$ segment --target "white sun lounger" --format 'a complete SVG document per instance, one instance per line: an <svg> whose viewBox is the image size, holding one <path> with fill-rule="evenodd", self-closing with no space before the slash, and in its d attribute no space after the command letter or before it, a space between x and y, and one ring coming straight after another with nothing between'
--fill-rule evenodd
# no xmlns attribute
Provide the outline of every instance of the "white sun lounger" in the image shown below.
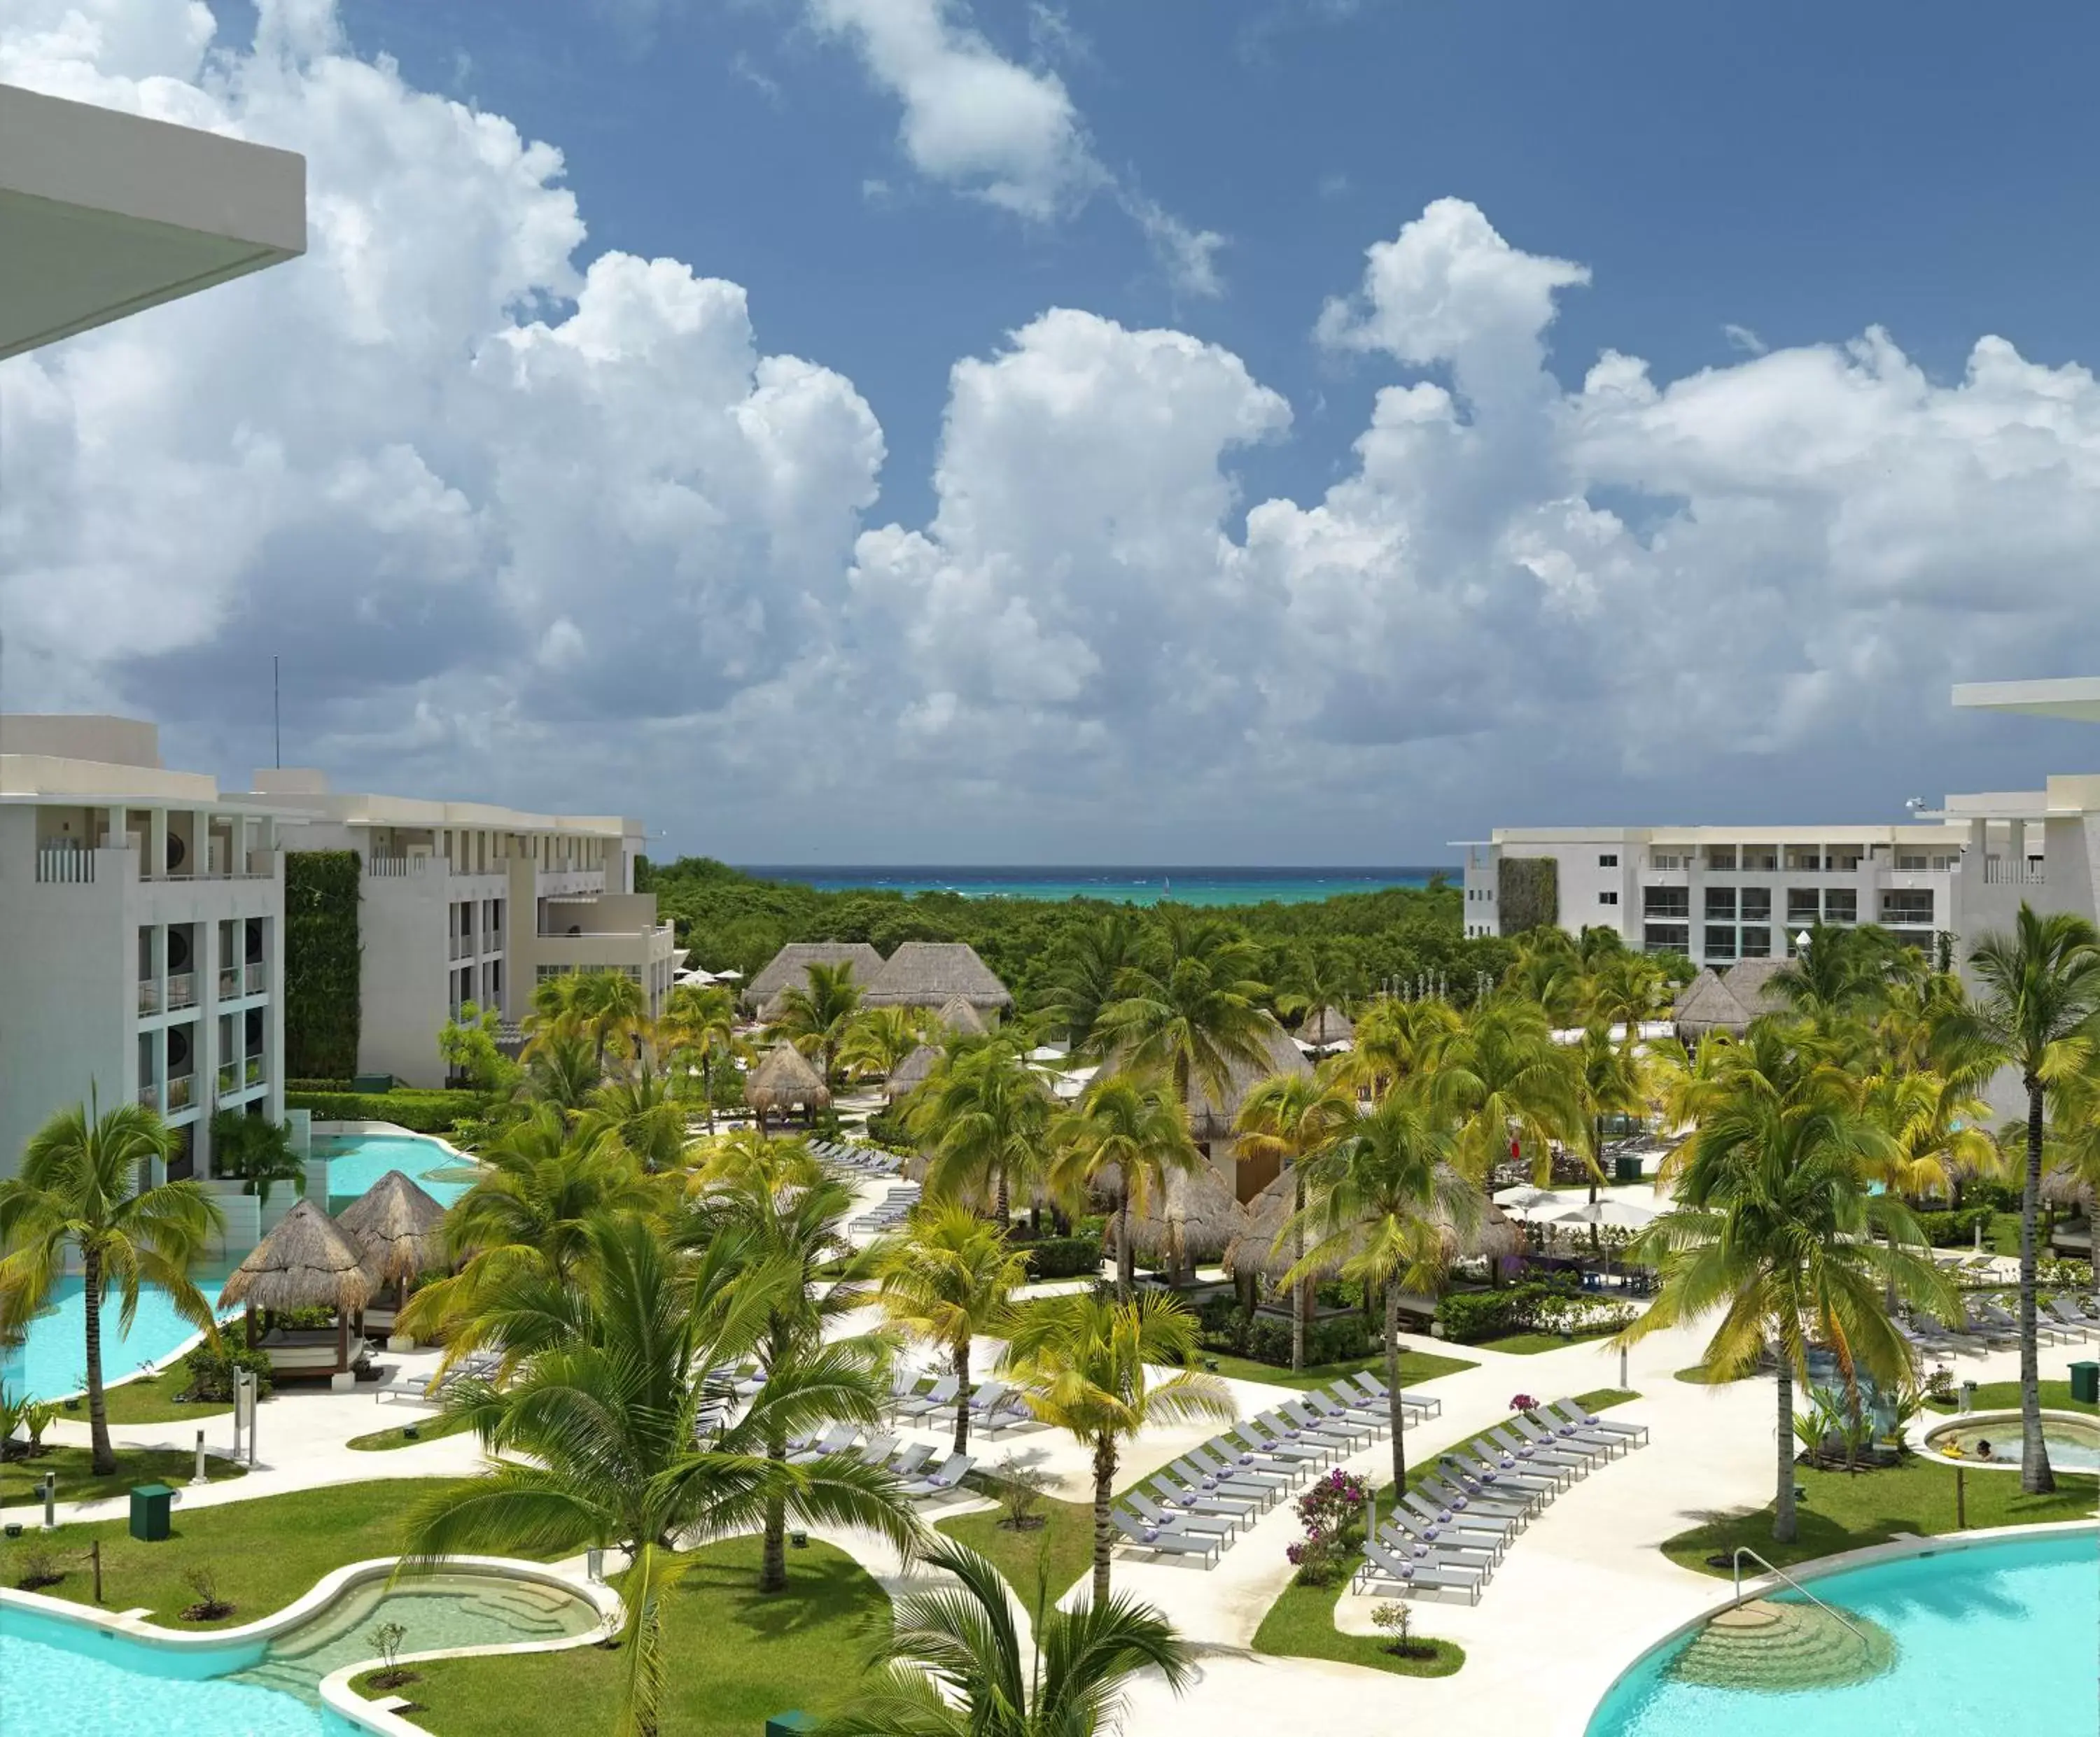
<svg viewBox="0 0 2100 1737"><path fill-rule="evenodd" d="M1365 1562L1357 1570L1352 1585L1357 1588L1375 1580L1406 1589L1430 1588L1464 1591L1470 1603L1477 1603L1485 1578L1477 1570L1446 1561L1432 1553L1419 1559L1401 1558L1374 1541L1365 1545Z"/></svg>

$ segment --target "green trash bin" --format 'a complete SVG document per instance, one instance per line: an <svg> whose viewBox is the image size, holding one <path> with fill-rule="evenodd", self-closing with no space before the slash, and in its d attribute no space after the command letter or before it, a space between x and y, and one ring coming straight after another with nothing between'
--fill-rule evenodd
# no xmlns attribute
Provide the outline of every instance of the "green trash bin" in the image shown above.
<svg viewBox="0 0 2100 1737"><path fill-rule="evenodd" d="M2073 1362L2070 1368L2070 1384L2072 1400L2089 1404L2100 1404L2100 1362L2089 1361Z"/></svg>
<svg viewBox="0 0 2100 1737"><path fill-rule="evenodd" d="M1620 1184L1639 1184L1643 1179L1641 1160L1637 1154L1621 1153L1614 1160L1614 1182Z"/></svg>
<svg viewBox="0 0 2100 1737"><path fill-rule="evenodd" d="M130 1492L130 1536L142 1541L157 1541L167 1540L171 1535L171 1506L176 1492L167 1484L155 1483L133 1487Z"/></svg>
<svg viewBox="0 0 2100 1737"><path fill-rule="evenodd" d="M355 1075L351 1082L351 1089L357 1094L382 1095L392 1091L395 1078L389 1073Z"/></svg>
<svg viewBox="0 0 2100 1737"><path fill-rule="evenodd" d="M792 1710L769 1717L765 1726L765 1737L801 1737L814 1728L816 1722L813 1717L801 1710Z"/></svg>

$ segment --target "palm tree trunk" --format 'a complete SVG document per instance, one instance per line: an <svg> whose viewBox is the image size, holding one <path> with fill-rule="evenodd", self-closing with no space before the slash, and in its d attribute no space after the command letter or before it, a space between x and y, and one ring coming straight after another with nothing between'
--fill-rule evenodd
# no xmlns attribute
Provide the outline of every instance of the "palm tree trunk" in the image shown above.
<svg viewBox="0 0 2100 1737"><path fill-rule="evenodd" d="M2039 1212L2044 1131L2044 1090L2040 1081L2031 1074L2027 1079L2028 1108L2025 1174L2021 1216L2018 1305L2019 1365L2023 1444L2021 1485L2023 1494L2052 1493L2056 1486L2044 1437L2040 1403L2036 1307L2036 1226Z"/></svg>
<svg viewBox="0 0 2100 1737"><path fill-rule="evenodd" d="M1294 1372L1303 1370L1304 1364L1307 1321L1312 1288L1307 1279L1301 1277L1295 1287L1293 1300L1291 1368ZM1303 1215L1304 1209L1304 1188L1300 1170L1294 1184L1294 1265L1302 1263L1304 1256Z"/></svg>
<svg viewBox="0 0 2100 1737"><path fill-rule="evenodd" d="M98 1477L114 1475L117 1465L109 1436L102 1367L100 1311L102 1259L99 1250L91 1246L84 1250L83 1261L86 1370L91 1435L91 1468Z"/></svg>
<svg viewBox="0 0 2100 1737"><path fill-rule="evenodd" d="M1128 1302L1134 1285L1134 1253L1131 1242L1129 1207L1130 1194L1127 1177L1119 1194L1118 1215L1117 1280L1119 1301Z"/></svg>
<svg viewBox="0 0 2100 1737"><path fill-rule="evenodd" d="M995 1210L996 1222L1003 1233L1010 1227L1010 1207L1007 1167L1003 1159L995 1167Z"/></svg>
<svg viewBox="0 0 2100 1737"><path fill-rule="evenodd" d="M1795 1497L1793 1414L1793 1369L1782 1350L1778 1360L1776 1386L1777 1402L1776 1488L1772 1536L1776 1542L1791 1543L1797 1538L1798 1525Z"/></svg>
<svg viewBox="0 0 2100 1737"><path fill-rule="evenodd" d="M954 1452L958 1454L965 1453L968 1446L970 1387L971 1341L966 1334L954 1348L952 1368L958 1382L954 1443Z"/></svg>
<svg viewBox="0 0 2100 1737"><path fill-rule="evenodd" d="M1397 1276L1388 1279L1384 1295L1384 1323L1385 1382L1388 1387L1392 1469L1396 1497L1405 1488L1406 1472L1399 1347L1400 1285Z"/></svg>
<svg viewBox="0 0 2100 1737"><path fill-rule="evenodd" d="M785 1497L777 1494L768 1497L765 1508L760 1593L769 1594L784 1591L787 1583L785 1564ZM766 1457L770 1461L784 1466L787 1457L785 1438L777 1434L767 1441Z"/></svg>
<svg viewBox="0 0 2100 1737"><path fill-rule="evenodd" d="M1096 1439L1094 1457L1094 1531L1092 1594L1093 1608L1104 1608L1110 1591L1110 1563L1114 1532L1110 1518L1117 1457L1114 1438L1105 1434Z"/></svg>

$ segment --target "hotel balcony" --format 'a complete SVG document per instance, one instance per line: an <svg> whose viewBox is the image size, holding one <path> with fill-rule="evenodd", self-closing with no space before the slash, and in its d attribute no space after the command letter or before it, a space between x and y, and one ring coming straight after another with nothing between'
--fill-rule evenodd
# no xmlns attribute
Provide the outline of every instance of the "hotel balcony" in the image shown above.
<svg viewBox="0 0 2100 1737"><path fill-rule="evenodd" d="M157 978L141 979L137 985L137 1012L141 1016L152 1016L160 1012L161 1004L161 985Z"/></svg>
<svg viewBox="0 0 2100 1737"><path fill-rule="evenodd" d="M249 995L258 995L267 992L267 966L264 961L249 962L245 967L244 984L245 993Z"/></svg>
<svg viewBox="0 0 2100 1737"><path fill-rule="evenodd" d="M166 1005L170 1011L191 1007L196 1006L196 978L193 972L170 973L167 981Z"/></svg>
<svg viewBox="0 0 2100 1737"><path fill-rule="evenodd" d="M242 992L242 970L236 965L220 968L218 974L218 998L222 1000L239 999Z"/></svg>
<svg viewBox="0 0 2100 1737"><path fill-rule="evenodd" d="M217 1095L221 1098L229 1097L243 1089L241 1064L238 1060L221 1064L217 1071L216 1082Z"/></svg>
<svg viewBox="0 0 2100 1737"><path fill-rule="evenodd" d="M193 1101L194 1076L190 1074L172 1076L167 1080L165 1113L170 1113L190 1108Z"/></svg>
<svg viewBox="0 0 2100 1737"><path fill-rule="evenodd" d="M161 1088L158 1082L150 1081L143 1083L138 1087L136 1097L138 1104L157 1111L161 1106Z"/></svg>

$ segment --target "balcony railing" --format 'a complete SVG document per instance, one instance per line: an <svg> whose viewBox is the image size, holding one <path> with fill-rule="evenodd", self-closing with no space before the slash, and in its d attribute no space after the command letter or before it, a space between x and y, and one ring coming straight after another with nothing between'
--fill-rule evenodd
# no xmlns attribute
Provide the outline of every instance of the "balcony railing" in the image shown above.
<svg viewBox="0 0 2100 1737"><path fill-rule="evenodd" d="M1987 884L2040 885L2047 884L2045 869L1991 860L1987 862L1984 867L1984 880Z"/></svg>
<svg viewBox="0 0 2100 1737"><path fill-rule="evenodd" d="M241 1089L241 1069L239 1062L227 1062L220 1065L217 1070L216 1080L218 1095L222 1097L228 1096Z"/></svg>
<svg viewBox="0 0 2100 1737"><path fill-rule="evenodd" d="M147 1107L157 1109L160 1104L161 1090L158 1082L148 1081L139 1086L136 1096L138 1103Z"/></svg>
<svg viewBox="0 0 2100 1737"><path fill-rule="evenodd" d="M244 982L245 992L250 995L261 994L266 991L267 984L267 969L266 962L256 961L249 963L245 966Z"/></svg>
<svg viewBox="0 0 2100 1737"><path fill-rule="evenodd" d="M194 1076L186 1074L171 1077L166 1082L166 1110L170 1113L188 1109L192 1102Z"/></svg>
<svg viewBox="0 0 2100 1737"><path fill-rule="evenodd" d="M161 986L157 978L140 980L137 986L137 1009L139 1016L149 1016L158 1012L161 1007Z"/></svg>
<svg viewBox="0 0 2100 1737"><path fill-rule="evenodd" d="M241 993L242 974L240 966L222 967L218 974L218 994L220 1000L238 999Z"/></svg>
<svg viewBox="0 0 2100 1737"><path fill-rule="evenodd" d="M427 854L398 854L373 853L365 858L365 872L369 878L399 878L428 873L444 874L449 866L444 858Z"/></svg>
<svg viewBox="0 0 2100 1737"><path fill-rule="evenodd" d="M245 1085L251 1087L262 1083L265 1077L265 1057L258 1055L246 1057L244 1071Z"/></svg>
<svg viewBox="0 0 2100 1737"><path fill-rule="evenodd" d="M190 971L170 974L167 981L166 1003L170 1010L194 1007L196 1002L195 974Z"/></svg>
<svg viewBox="0 0 2100 1737"><path fill-rule="evenodd" d="M463 935L455 932L452 937L450 958L455 961L471 956L474 950L473 939L470 935Z"/></svg>
<svg viewBox="0 0 2100 1737"><path fill-rule="evenodd" d="M40 849L37 855L35 879L39 884L90 884L95 881L95 853L71 845Z"/></svg>

